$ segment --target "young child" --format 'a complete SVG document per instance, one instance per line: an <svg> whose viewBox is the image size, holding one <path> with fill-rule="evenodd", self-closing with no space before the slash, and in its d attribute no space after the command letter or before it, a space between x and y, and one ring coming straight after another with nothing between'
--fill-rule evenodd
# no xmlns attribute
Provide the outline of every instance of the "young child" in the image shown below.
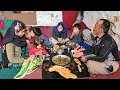
<svg viewBox="0 0 120 90"><path fill-rule="evenodd" d="M81 46L85 49L89 49L90 47L91 46L92 46L94 41L94 37L92 33L89 29L86 29L82 31L82 39L79 44Z"/></svg>
<svg viewBox="0 0 120 90"><path fill-rule="evenodd" d="M58 41L60 43L64 43L66 38L67 38L67 30L65 26L64 22L59 22L58 25L53 28L53 30L52 37Z"/></svg>
<svg viewBox="0 0 120 90"><path fill-rule="evenodd" d="M47 54L47 52L44 47L44 44L43 39L42 39L39 37L35 37L33 41L33 45L30 49L29 54L29 56L34 55L36 56L34 57L37 57L39 53L40 52L41 52L40 55L41 53L45 55Z"/></svg>
<svg viewBox="0 0 120 90"><path fill-rule="evenodd" d="M91 31L89 29L86 29L82 31L82 40L79 42L79 45L74 50L78 50L79 49L79 51L83 51L89 49L93 44L94 43L94 37ZM80 48L80 49L79 48Z"/></svg>
<svg viewBox="0 0 120 90"><path fill-rule="evenodd" d="M82 33L80 31L81 28L80 23L76 23L75 25L74 23L73 29L72 36L71 34L70 41L73 42L75 44L79 44L80 40L81 42L82 36L81 38Z"/></svg>
<svg viewBox="0 0 120 90"><path fill-rule="evenodd" d="M30 44L33 44L33 40L35 36L37 36L43 39L44 41L45 46L50 46L47 44L51 44L49 42L49 38L44 34L42 33L40 28L36 27L30 27L28 34L28 40L27 42L30 46Z"/></svg>

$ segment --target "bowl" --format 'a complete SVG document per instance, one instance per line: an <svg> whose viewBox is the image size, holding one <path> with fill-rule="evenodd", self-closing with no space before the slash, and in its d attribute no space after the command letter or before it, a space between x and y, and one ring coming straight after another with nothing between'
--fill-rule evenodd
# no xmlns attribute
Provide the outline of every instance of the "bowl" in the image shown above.
<svg viewBox="0 0 120 90"><path fill-rule="evenodd" d="M58 49L57 52L60 56L64 51L63 49Z"/></svg>
<svg viewBox="0 0 120 90"><path fill-rule="evenodd" d="M71 60L69 56L65 55L57 55L52 58L52 62L57 65L64 66L68 64Z"/></svg>
<svg viewBox="0 0 120 90"><path fill-rule="evenodd" d="M66 49L68 47L64 45L61 45L62 50L63 49Z"/></svg>

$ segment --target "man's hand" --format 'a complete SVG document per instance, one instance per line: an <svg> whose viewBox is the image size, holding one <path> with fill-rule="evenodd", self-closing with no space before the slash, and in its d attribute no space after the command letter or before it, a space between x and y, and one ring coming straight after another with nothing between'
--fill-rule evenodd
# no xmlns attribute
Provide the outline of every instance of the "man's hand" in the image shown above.
<svg viewBox="0 0 120 90"><path fill-rule="evenodd" d="M76 51L80 52L83 52L85 49L86 48L81 48Z"/></svg>
<svg viewBox="0 0 120 90"><path fill-rule="evenodd" d="M81 56L81 61L85 63L86 63L86 56L82 55L84 56Z"/></svg>
<svg viewBox="0 0 120 90"><path fill-rule="evenodd" d="M73 55L73 57L81 57L83 54L83 52L75 52Z"/></svg>
<svg viewBox="0 0 120 90"><path fill-rule="evenodd" d="M79 45L78 44L76 48L74 48L75 51L79 49L81 46Z"/></svg>

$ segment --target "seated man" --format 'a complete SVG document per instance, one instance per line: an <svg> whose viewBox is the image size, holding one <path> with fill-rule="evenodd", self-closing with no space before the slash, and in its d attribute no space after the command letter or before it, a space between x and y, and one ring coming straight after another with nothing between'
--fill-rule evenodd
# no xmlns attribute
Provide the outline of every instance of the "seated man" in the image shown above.
<svg viewBox="0 0 120 90"><path fill-rule="evenodd" d="M94 35L97 35L97 37L94 45L90 47L90 49L82 51L80 49L72 56L77 57L81 57L81 61L85 63L86 63L87 67L88 67L88 71L92 74L110 74L117 71L119 67L118 60L119 60L118 51L118 47L115 41L114 40L108 33L110 26L110 22L108 20L104 19L101 19L97 21L93 30ZM95 55L90 55L93 54Z"/></svg>

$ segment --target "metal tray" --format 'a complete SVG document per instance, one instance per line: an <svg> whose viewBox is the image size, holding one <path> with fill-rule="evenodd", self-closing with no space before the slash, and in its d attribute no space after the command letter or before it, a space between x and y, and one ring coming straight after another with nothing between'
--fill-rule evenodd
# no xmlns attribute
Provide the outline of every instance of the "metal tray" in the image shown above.
<svg viewBox="0 0 120 90"><path fill-rule="evenodd" d="M52 62L57 65L64 66L68 64L71 60L69 56L65 55L57 55L52 58ZM69 60L68 63L64 64L57 64L53 61L57 58L60 57L67 58Z"/></svg>

